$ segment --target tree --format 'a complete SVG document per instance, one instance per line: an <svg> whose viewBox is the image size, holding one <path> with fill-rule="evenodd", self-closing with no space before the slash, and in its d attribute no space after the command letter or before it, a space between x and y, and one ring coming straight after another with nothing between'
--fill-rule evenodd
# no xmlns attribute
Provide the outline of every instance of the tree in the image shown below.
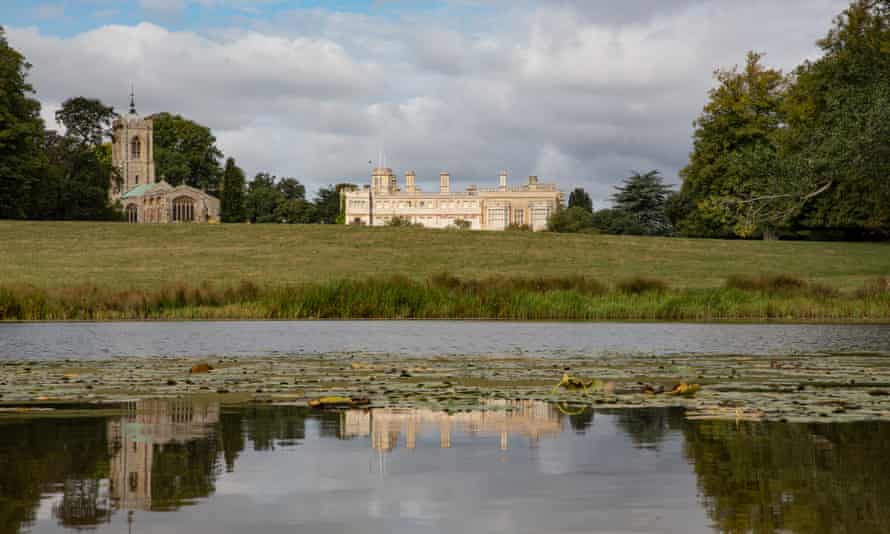
<svg viewBox="0 0 890 534"><path fill-rule="evenodd" d="M0 26L0 218L26 218L29 214L29 205L33 187L45 171L45 159L42 149L44 138L44 124L40 117L40 103L32 97L34 90L27 80L27 73L31 66L19 52L9 46L4 30Z"/></svg>
<svg viewBox="0 0 890 534"><path fill-rule="evenodd" d="M601 232L606 234L619 235L646 235L646 229L641 223L639 219L632 214L624 210L616 209L604 209L593 212L592 227Z"/></svg>
<svg viewBox="0 0 890 534"><path fill-rule="evenodd" d="M341 192L345 189L349 190L355 188L355 185L347 183L340 183L335 186L324 187L319 189L315 201L315 206L317 217L317 222L324 224L336 224L342 212L341 201Z"/></svg>
<svg viewBox="0 0 890 534"><path fill-rule="evenodd" d="M288 177L289 178L283 178L277 181L277 187L284 197L288 200L305 200L305 186L298 181L297 179Z"/></svg>
<svg viewBox="0 0 890 534"><path fill-rule="evenodd" d="M84 145L97 146L101 145L110 134L112 122L116 116L113 107L105 106L100 100L81 97L75 97L65 101L55 115L56 122L65 126L67 136L71 137Z"/></svg>
<svg viewBox="0 0 890 534"><path fill-rule="evenodd" d="M222 173L219 163L223 153L216 147L216 139L209 128L177 115L166 113L160 113L152 116L154 127L154 159L157 174L173 185L184 184L205 190L211 193L217 193L219 189L219 181Z"/></svg>
<svg viewBox="0 0 890 534"><path fill-rule="evenodd" d="M294 224L308 224L315 223L317 219L316 208L312 203L302 199L285 199L277 206L274 212L276 220L283 223Z"/></svg>
<svg viewBox="0 0 890 534"><path fill-rule="evenodd" d="M243 170L237 166L234 158L228 158L226 162L221 185L221 218L223 222L243 222L245 218L245 175Z"/></svg>
<svg viewBox="0 0 890 534"><path fill-rule="evenodd" d="M690 203L696 207L680 222L681 231L685 234L707 236L728 236L736 233L739 217L731 202L758 195L756 180L760 169L748 164L755 153L761 160L775 152L773 136L783 122L780 112L786 80L780 71L764 67L761 62L764 54L749 52L744 69L717 70L714 75L719 85L710 91L709 100L699 118L695 121L694 144L689 163L681 172L682 182L680 205Z"/></svg>
<svg viewBox="0 0 890 534"><path fill-rule="evenodd" d="M592 214L583 208L575 206L557 212L551 215L548 219L548 229L553 232L566 233L580 232L592 228Z"/></svg>
<svg viewBox="0 0 890 534"><path fill-rule="evenodd" d="M276 213L277 207L285 201L284 197L275 184L275 177L267 173L260 173L255 176L254 180L250 182L245 200L246 217L252 222L257 223L264 223L279 222Z"/></svg>
<svg viewBox="0 0 890 534"><path fill-rule="evenodd" d="M616 187L617 191L613 196L615 209L631 215L637 220L645 235L669 235L672 231L672 227L666 216L666 205L668 196L671 192L670 188L664 184L658 170L653 170L643 174L635 172L629 177L625 179L622 186Z"/></svg>
<svg viewBox="0 0 890 534"><path fill-rule="evenodd" d="M588 193L582 188L575 188L570 194L568 202L568 207L580 207L593 214L593 203Z"/></svg>

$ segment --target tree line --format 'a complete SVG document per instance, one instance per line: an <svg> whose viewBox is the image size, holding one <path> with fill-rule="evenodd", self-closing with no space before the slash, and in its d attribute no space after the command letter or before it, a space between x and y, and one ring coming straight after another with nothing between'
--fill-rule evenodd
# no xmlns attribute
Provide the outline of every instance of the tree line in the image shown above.
<svg viewBox="0 0 890 534"><path fill-rule="evenodd" d="M729 238L865 239L882 240L890 238L890 0L854 0L834 21L827 35L817 43L823 54L817 59L804 62L788 74L764 65L764 53L749 52L744 66L715 71L716 84L699 118L694 122L693 147L688 164L680 173L682 188L673 193L636 174L617 191L614 208L594 213L582 190L573 192L567 211L554 219L554 229L596 229L604 232Z"/></svg>
<svg viewBox="0 0 890 534"><path fill-rule="evenodd" d="M121 182L119 171L112 164L111 152L112 124L117 115L114 109L97 99L77 97L66 100L54 117L64 133L47 128L40 115L41 107L27 78L31 66L22 54L9 45L4 30L0 26L0 219L121 220L121 207L111 203L110 192L115 181ZM345 184L320 189L313 201L306 200L305 187L295 178L279 178L260 172L250 184L246 184L244 173L230 156L221 166L223 155L210 128L178 115L164 112L152 115L155 175L174 186L183 184L198 188L221 198L222 219L227 222L335 223L339 214L339 191Z"/></svg>

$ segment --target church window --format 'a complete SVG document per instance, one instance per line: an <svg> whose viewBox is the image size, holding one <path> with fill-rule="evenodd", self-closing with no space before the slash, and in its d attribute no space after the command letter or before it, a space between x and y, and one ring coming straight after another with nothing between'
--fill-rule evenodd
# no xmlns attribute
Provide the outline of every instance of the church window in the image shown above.
<svg viewBox="0 0 890 534"><path fill-rule="evenodd" d="M135 175L135 184L139 184L140 182L139 175Z"/></svg>
<svg viewBox="0 0 890 534"><path fill-rule="evenodd" d="M131 159L139 159L141 156L141 142L138 137L134 137L131 142Z"/></svg>

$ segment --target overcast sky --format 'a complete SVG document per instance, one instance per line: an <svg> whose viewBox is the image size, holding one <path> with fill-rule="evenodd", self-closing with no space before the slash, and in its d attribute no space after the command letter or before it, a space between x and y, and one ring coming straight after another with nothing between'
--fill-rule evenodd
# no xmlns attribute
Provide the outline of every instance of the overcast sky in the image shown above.
<svg viewBox="0 0 890 534"><path fill-rule="evenodd" d="M704 105L714 69L742 63L748 49L767 52L767 64L787 70L819 53L814 43L827 32L833 17L847 5L847 0L261 0L3 0L0 15L11 43L34 64L31 77L48 124L60 102L71 96L97 97L123 112L131 83L135 84L139 113L171 111L212 127L225 156L233 156L250 175L260 171L297 177L312 189L343 179L365 183L383 145L388 163L402 179L405 170L416 169L420 185L435 189L439 171L450 170L455 185L495 185L499 169L508 169L513 184L533 173L564 188L585 187L600 204L631 170L659 169L674 184L691 148L692 123Z"/></svg>

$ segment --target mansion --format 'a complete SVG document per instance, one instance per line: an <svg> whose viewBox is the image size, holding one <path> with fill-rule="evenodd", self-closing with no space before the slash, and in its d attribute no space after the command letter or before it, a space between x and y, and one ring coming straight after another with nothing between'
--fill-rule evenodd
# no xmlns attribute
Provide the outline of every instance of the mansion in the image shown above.
<svg viewBox="0 0 890 534"><path fill-rule="evenodd" d="M151 118L142 118L136 113L135 104L131 95L129 115L114 119L113 126L112 163L120 172L120 182L111 184L111 202L120 202L129 223L195 223L220 222L220 200L199 189L185 185L173 186L162 180L157 182L155 176L153 137L153 122Z"/></svg>
<svg viewBox="0 0 890 534"><path fill-rule="evenodd" d="M482 189L472 186L461 192L452 192L450 186L450 175L446 172L440 173L440 186L438 192L423 192L416 184L416 175L412 170L406 173L404 190L399 186L397 178L390 168L378 168L373 171L371 185L344 192L345 216L346 223L374 226L384 226L396 217L431 228L444 228L456 226L456 221L466 221L472 230L505 230L511 225L526 226L535 231L546 230L548 217L562 207L563 195L554 184L539 184L537 176L530 176L527 183L518 187L507 187L507 172L500 172L498 188Z"/></svg>

